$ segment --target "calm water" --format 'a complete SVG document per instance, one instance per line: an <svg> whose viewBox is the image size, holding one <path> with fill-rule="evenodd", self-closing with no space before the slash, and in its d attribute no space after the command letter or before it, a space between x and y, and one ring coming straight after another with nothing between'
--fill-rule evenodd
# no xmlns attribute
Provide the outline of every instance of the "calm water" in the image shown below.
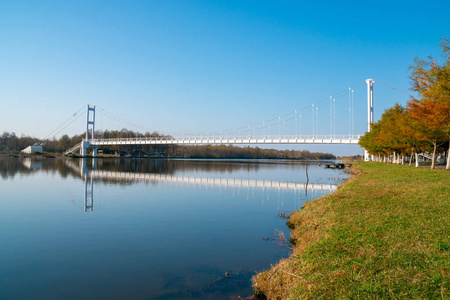
<svg viewBox="0 0 450 300"><path fill-rule="evenodd" d="M49 159L37 160L0 158L0 295L0 299L232 299L252 295L250 277L290 254L288 250L264 238L276 238L275 229L281 230L289 237L285 221L277 213L300 209L304 202L331 192L348 175L318 166L318 162L266 161L261 160L239 161L116 159ZM225 271L234 278L219 280L225 276ZM307 186L306 169L307 163L309 179Z"/></svg>

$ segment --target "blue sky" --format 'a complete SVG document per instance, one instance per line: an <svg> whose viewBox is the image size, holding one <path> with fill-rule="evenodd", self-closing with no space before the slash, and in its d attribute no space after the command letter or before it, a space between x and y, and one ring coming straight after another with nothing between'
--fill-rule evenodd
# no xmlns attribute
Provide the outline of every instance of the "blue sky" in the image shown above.
<svg viewBox="0 0 450 300"><path fill-rule="evenodd" d="M35 136L43 138L84 105L89 103L142 127L158 131L198 133L231 129L273 118L317 102L368 78L408 91L409 87L408 68L414 57L439 56L439 38L450 34L450 3L446 1L397 1L168 1L3 1L0 5L0 130ZM375 118L379 117L384 109L397 102L404 104L409 96L375 82ZM354 133L363 133L366 128L366 92L363 86L354 92ZM348 134L348 96L337 100L336 134ZM339 155L360 153L358 146L286 146L285 148L332 152ZM97 129L138 129L111 119L97 109ZM329 107L319 109L319 125L315 127L319 134L329 134ZM81 133L84 128L82 117L58 135ZM303 118L303 134L312 134L312 117L310 113ZM295 125L292 121L285 124L285 133L292 134Z"/></svg>

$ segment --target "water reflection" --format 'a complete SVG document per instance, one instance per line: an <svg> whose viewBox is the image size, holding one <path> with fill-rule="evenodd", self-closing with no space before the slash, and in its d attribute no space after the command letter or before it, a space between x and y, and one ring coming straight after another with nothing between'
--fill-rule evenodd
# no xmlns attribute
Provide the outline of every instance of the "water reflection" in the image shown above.
<svg viewBox="0 0 450 300"><path fill-rule="evenodd" d="M118 183L143 182L156 184L162 182L174 184L178 187L190 186L199 187L203 187L214 190L225 190L231 188L240 190L253 190L257 189L262 191L275 190L280 192L289 191L293 191L300 194L304 193L307 198L308 189L312 195L331 193L337 189L337 184L319 184L309 183L308 172L306 166L306 183L277 181L272 180L237 178L229 178L182 176L163 172L162 164L158 164L158 173L150 172L135 172L115 171L111 170L111 166L122 166L114 161L101 166L105 169L99 169L98 159L94 158L90 159L85 158L77 160L68 159L64 160L66 166L78 174L84 180L84 212L88 211L92 212L94 207L94 180L102 180L103 182ZM30 158L23 161L24 166L30 169L38 169L42 168L42 161L32 161ZM228 164L222 170L232 171L234 167L239 169L239 165ZM258 168L257 164L251 164L249 168ZM208 166L207 170L212 171L211 165L205 165ZM189 167L189 164L183 164L182 167ZM143 164L135 164L139 167ZM196 170L200 166L196 164ZM247 164L246 168L248 171L249 167ZM155 162L162 162L160 159ZM186 161L178 161L183 163Z"/></svg>
<svg viewBox="0 0 450 300"><path fill-rule="evenodd" d="M234 171L243 171L245 175L250 171L257 171L261 166L257 163L251 163L240 161L224 161L219 164L213 162L203 161L176 160L171 162L167 160L152 160L143 162L142 160L102 159L89 158L76 159L35 160L28 158L22 160L22 165L25 169L15 166L14 171L29 175L40 170L47 172L57 172L63 177L71 175L84 181L84 211L94 211L94 182L125 184L140 182L156 184L161 182L174 184L178 187L190 186L199 187L220 191L228 189L247 190L260 190L264 191L276 190L280 192L291 191L307 197L309 192L313 196L326 194L336 190L337 184L327 183L309 183L307 164L305 168L306 182L294 182L260 179L237 178L228 176L216 177L217 172L230 174ZM180 175L185 173L192 174L192 171L208 175L204 176ZM2 169L3 178L16 175L7 173L9 171ZM264 167L270 168L273 163L268 161ZM8 164L2 166L7 169Z"/></svg>
<svg viewBox="0 0 450 300"><path fill-rule="evenodd" d="M85 174L84 181L84 211L87 212L88 210L92 212L93 210L94 193L93 186L93 177L88 175L89 174Z"/></svg>
<svg viewBox="0 0 450 300"><path fill-rule="evenodd" d="M27 158L23 160L23 165L27 168L31 170L37 170L42 169L42 161L40 160L32 160L31 158Z"/></svg>
<svg viewBox="0 0 450 300"><path fill-rule="evenodd" d="M300 209L304 202L334 191L339 180L345 177L340 171L320 169L315 161L311 163L306 177L306 162L272 161L203 161L152 159L5 159L0 159L0 188L2 192L0 218L0 299L78 299L82 298L135 299L234 299L251 295L251 276L290 254L288 250L273 244L274 229L287 231L285 219L277 217L280 212ZM227 273L232 274L233 279L216 281ZM89 292L76 286L96 286Z"/></svg>

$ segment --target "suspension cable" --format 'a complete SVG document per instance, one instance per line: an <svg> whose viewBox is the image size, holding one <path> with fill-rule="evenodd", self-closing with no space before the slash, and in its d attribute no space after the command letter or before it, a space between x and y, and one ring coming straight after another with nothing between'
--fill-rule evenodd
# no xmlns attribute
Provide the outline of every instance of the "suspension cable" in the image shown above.
<svg viewBox="0 0 450 300"><path fill-rule="evenodd" d="M57 132L53 135L56 135L63 131L66 128L77 120L87 112L85 111L84 111L80 114L78 114L76 118L72 120L72 121L62 128Z"/></svg>
<svg viewBox="0 0 450 300"><path fill-rule="evenodd" d="M52 131L47 135L43 138L46 139L50 136L61 127L71 120L72 118L76 117L79 113L79 112L85 108L85 106L83 106L76 112L65 121L61 124L58 126ZM66 125L63 129L67 127ZM61 130L57 132L59 133ZM72 122L69 124L70 125ZM56 135L55 133L54 135Z"/></svg>
<svg viewBox="0 0 450 300"><path fill-rule="evenodd" d="M233 131L234 131L263 124L263 125L267 123L269 125L276 125L274 124L269 123L276 120L279 120L279 118L283 118L293 114L295 115L295 114L306 110L306 112L302 113L302 115L306 114L310 112L310 105L308 105L296 110L274 118L255 123L249 125L231 129L223 130L219 132L221 133ZM347 95L345 94L348 90L349 89L345 89L336 93L333 95L335 99L341 98L342 94ZM314 103L315 106L329 100L329 97L328 97ZM363 84L365 81L361 81L350 87L354 89L359 86ZM211 134L220 133L216 131L216 132L205 133L207 134ZM294 118L292 118L287 119L290 120ZM261 127L264 128L265 126Z"/></svg>
<svg viewBox="0 0 450 300"><path fill-rule="evenodd" d="M268 119L263 121L240 127L236 128L218 131L211 132L207 132L202 134L203 135L227 134L230 132L234 132L238 131L242 133L263 129L269 126L278 125L279 127L282 121L286 122L295 119L300 115L304 115L312 112L310 109L311 105L308 105L296 110L279 116L274 118ZM143 130L147 132L153 132L156 130L150 130L149 128L135 124L113 114L105 110L104 108L97 106L101 111L105 115L111 119L122 124L125 124L135 128ZM348 94L348 88L332 95L331 97L336 100L342 98ZM328 97L314 103L314 106L319 108L329 104L330 97ZM194 133L183 133L171 132L157 131L160 133L170 135L199 135ZM366 81L361 81L349 87L355 91L360 88ZM292 117L285 118L289 116Z"/></svg>

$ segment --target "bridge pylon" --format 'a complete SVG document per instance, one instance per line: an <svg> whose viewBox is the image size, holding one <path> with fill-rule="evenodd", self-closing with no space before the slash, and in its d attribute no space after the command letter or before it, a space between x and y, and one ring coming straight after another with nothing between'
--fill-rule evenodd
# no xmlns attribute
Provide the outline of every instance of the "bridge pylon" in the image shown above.
<svg viewBox="0 0 450 300"><path fill-rule="evenodd" d="M98 147L97 145L93 145L90 143L89 136L89 128L92 127L92 132L91 136L93 140L94 139L95 131L95 105L90 106L92 105L87 104L86 109L86 136L84 140L83 138L82 144L80 150L80 155L85 156L87 155L87 149L92 149L93 155L93 157L97 157L97 151ZM92 116L91 114L92 111Z"/></svg>
<svg viewBox="0 0 450 300"><path fill-rule="evenodd" d="M367 86L367 90L368 110L368 132L372 131L371 130L371 125L373 122L373 88L375 81L372 79L366 79ZM364 156L364 160L366 161L370 161L372 159L371 158L367 150L365 150Z"/></svg>

